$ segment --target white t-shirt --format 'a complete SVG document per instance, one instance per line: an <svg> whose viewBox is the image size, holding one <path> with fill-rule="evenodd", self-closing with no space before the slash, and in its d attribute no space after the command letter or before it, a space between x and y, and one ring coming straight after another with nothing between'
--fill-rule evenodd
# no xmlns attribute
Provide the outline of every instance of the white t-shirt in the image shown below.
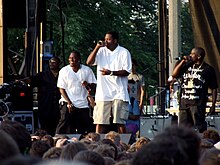
<svg viewBox="0 0 220 165"><path fill-rule="evenodd" d="M137 101L140 101L141 90L142 89L140 88L145 86L145 83L143 75L142 75L138 73L131 73L130 75L129 73L128 79L129 81L130 79L130 84L128 80L128 83L128 84L130 92L129 95L130 93L130 97L134 97Z"/></svg>
<svg viewBox="0 0 220 165"><path fill-rule="evenodd" d="M68 65L64 67L60 70L57 85L57 87L62 88L66 90L68 96L72 102L75 107L80 108L86 108L88 107L88 103L87 98L88 94L86 88L82 86L82 82L85 81L86 81L89 83L96 83L96 79L94 74L92 70L87 66L81 64L81 66L79 70L75 73L72 69L70 65ZM61 98L60 101L66 101L61 94Z"/></svg>
<svg viewBox="0 0 220 165"><path fill-rule="evenodd" d="M98 51L96 55L96 57L94 65L97 65L97 86L96 90L95 99L97 101L112 101L115 99L120 99L124 101L129 101L129 96L127 88L128 88L128 81L127 76L116 76L104 75L99 71L103 69L103 68L108 69L112 71L125 70L130 73L132 68L131 56L129 51L123 47L122 47L118 45L114 51L107 49L107 47L101 47Z"/></svg>

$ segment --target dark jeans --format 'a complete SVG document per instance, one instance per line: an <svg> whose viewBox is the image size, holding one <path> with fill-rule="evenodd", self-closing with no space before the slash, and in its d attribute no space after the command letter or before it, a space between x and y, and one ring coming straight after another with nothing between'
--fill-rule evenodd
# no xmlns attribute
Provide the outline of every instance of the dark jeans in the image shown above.
<svg viewBox="0 0 220 165"><path fill-rule="evenodd" d="M194 127L196 130L197 128L200 133L201 133L205 131L206 129L207 131L207 124L205 120L205 108L202 108L198 106L191 106L190 108L182 110L180 110L179 115L179 124L187 127Z"/></svg>
<svg viewBox="0 0 220 165"><path fill-rule="evenodd" d="M90 116L90 112L89 108L77 108L72 111L74 112L69 113L66 102L64 102L60 104L60 118L58 126L57 124L56 134L85 134L90 132L94 132L93 120L92 119Z"/></svg>

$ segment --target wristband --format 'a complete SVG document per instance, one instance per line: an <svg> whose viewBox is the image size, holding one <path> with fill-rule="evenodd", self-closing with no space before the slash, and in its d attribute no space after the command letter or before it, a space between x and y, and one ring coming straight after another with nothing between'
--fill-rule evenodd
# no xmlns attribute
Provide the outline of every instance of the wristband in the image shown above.
<svg viewBox="0 0 220 165"><path fill-rule="evenodd" d="M113 76L113 71L111 71L110 74L110 76Z"/></svg>

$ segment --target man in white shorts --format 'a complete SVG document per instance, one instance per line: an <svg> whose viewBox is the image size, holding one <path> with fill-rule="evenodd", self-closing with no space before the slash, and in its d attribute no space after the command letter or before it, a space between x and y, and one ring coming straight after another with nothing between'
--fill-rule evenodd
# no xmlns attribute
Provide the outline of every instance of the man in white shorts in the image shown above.
<svg viewBox="0 0 220 165"><path fill-rule="evenodd" d="M118 131L120 133L125 133L126 131L125 124L128 117L128 110L129 96L127 88L128 88L128 80L127 76L131 73L132 65L130 52L126 48L122 47L117 43L119 38L118 33L114 31L111 31L106 33L105 37L105 41L98 42L96 46L89 56L87 60L87 65L97 65L97 84L95 98L96 104L93 114L94 124L96 124L96 133L105 133L105 126L110 124L110 117L113 116L113 123L117 125Z"/></svg>

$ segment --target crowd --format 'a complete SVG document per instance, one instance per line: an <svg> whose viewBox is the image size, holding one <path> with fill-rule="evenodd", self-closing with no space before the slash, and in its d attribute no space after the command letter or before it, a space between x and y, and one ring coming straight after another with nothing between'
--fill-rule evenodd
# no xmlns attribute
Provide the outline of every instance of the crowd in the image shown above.
<svg viewBox="0 0 220 165"><path fill-rule="evenodd" d="M68 164L97 165L218 165L220 162L220 137L217 131L213 130L207 130L200 134L194 130L186 127L171 126L166 128L152 139L145 137L140 137L133 144L128 144L122 141L120 134L114 131L110 131L102 137L100 133L91 132L78 138L74 137L71 138L66 135L57 135L53 137L44 130L37 130L32 136L20 122L7 120L1 123L0 128L0 141L1 145L0 152L0 165L12 165L16 164L23 165L37 165L62 164L70 165Z"/></svg>

